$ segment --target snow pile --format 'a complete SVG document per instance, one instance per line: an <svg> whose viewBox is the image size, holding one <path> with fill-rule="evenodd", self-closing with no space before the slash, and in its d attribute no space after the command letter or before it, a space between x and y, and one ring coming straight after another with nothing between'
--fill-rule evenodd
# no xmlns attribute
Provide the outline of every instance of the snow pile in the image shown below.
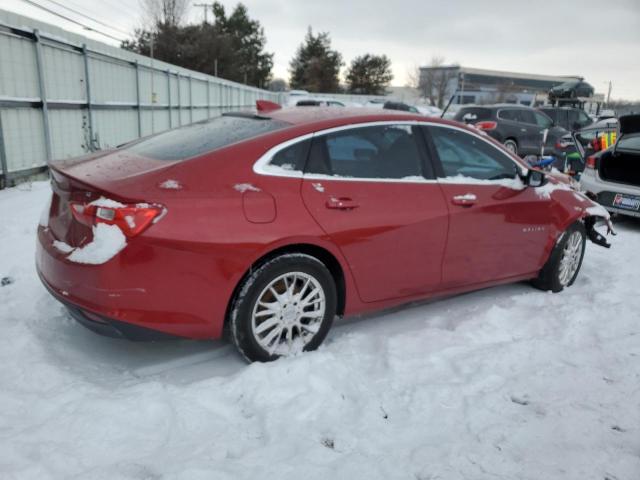
<svg viewBox="0 0 640 480"><path fill-rule="evenodd" d="M39 221L39 225L45 228L47 228L49 224L49 219L53 196L52 192L49 192L48 198L43 207L40 216Z"/></svg>
<svg viewBox="0 0 640 480"><path fill-rule="evenodd" d="M255 192L259 192L262 190L249 183L240 183L242 184L238 184L234 185L233 189L239 192L242 193L249 191Z"/></svg>
<svg viewBox="0 0 640 480"><path fill-rule="evenodd" d="M93 240L89 243L81 247L74 249L67 258L71 262L96 265L105 263L121 251L126 245L126 238L118 226L114 225L109 225L101 223L93 226Z"/></svg>
<svg viewBox="0 0 640 480"><path fill-rule="evenodd" d="M15 280L0 290L0 477L22 479L253 479L488 480L582 480L586 479L637 480L640 472L640 341L637 252L640 248L640 221L625 220L613 247L607 250L588 243L582 270L574 286L557 295L535 290L525 283L498 287L366 318L336 322L321 350L268 364L245 365L232 348L224 342L178 342L134 343L97 336L72 321L41 285L34 270L34 238L38 215L48 196L48 185L37 183L32 191L0 190L0 276Z"/></svg>
<svg viewBox="0 0 640 480"><path fill-rule="evenodd" d="M159 187L162 189L172 189L177 190L182 189L182 186L179 181L172 179L168 179L160 183Z"/></svg>

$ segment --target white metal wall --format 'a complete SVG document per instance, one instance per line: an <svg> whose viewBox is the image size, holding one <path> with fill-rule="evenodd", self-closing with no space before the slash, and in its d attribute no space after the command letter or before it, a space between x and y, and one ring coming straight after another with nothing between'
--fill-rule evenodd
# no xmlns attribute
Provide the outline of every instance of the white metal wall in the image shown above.
<svg viewBox="0 0 640 480"><path fill-rule="evenodd" d="M254 107L258 98L281 102L281 95L195 72L119 49L26 17L0 10L0 170L5 181L44 168L48 160L72 157L97 149L112 147L136 138L219 115L225 111Z"/></svg>

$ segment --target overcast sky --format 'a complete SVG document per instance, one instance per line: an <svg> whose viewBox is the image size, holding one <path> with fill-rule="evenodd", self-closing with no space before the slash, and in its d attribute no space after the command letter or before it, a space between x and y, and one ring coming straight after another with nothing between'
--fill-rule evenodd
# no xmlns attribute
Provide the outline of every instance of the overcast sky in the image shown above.
<svg viewBox="0 0 640 480"><path fill-rule="evenodd" d="M556 75L581 75L601 93L606 93L608 82L613 81L612 98L640 100L640 0L579 0L575 1L461 0L245 0L250 16L262 22L268 40L267 49L274 53L274 76L288 78L288 64L310 25L316 31L330 32L333 48L341 52L346 63L363 53L385 54L391 58L394 76L393 85L405 85L408 73L417 66L427 64L434 55L470 67ZM136 0L55 0L112 26L112 30L66 11L48 0L32 0L118 37L142 23L142 10ZM20 0L0 0L1 7L110 43L117 42L96 34L83 32L82 28L44 12ZM203 9L191 6L188 21L203 21ZM230 10L237 2L224 0L223 4ZM202 3L208 0L196 0L192 3Z"/></svg>

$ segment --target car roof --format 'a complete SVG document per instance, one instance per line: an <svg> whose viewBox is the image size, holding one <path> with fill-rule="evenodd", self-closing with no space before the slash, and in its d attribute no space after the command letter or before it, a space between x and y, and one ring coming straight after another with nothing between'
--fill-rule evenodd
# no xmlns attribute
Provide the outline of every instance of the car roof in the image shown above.
<svg viewBox="0 0 640 480"><path fill-rule="evenodd" d="M562 106L563 107L558 106L545 105L543 106L537 107L542 110L546 109L551 110L572 110L585 111L579 108Z"/></svg>
<svg viewBox="0 0 640 480"><path fill-rule="evenodd" d="M305 109L301 108L289 107L265 112L260 112L259 115L263 117L267 117L294 125L302 125L333 124L337 126L352 123L359 123L375 121L424 121L427 119L440 121L440 118L433 118L422 115L409 112L393 110L387 110L363 107L347 107L338 109L330 107L307 108Z"/></svg>
<svg viewBox="0 0 640 480"><path fill-rule="evenodd" d="M421 122L454 126L478 134L477 130L453 120L443 119L438 116L433 117L417 113L395 110L361 107L348 107L340 108L319 106L321 107L287 107L266 112L258 112L258 114L248 112L230 113L230 115L241 115L251 117L276 120L290 124L278 132L292 138L301 135L342 126L376 122Z"/></svg>

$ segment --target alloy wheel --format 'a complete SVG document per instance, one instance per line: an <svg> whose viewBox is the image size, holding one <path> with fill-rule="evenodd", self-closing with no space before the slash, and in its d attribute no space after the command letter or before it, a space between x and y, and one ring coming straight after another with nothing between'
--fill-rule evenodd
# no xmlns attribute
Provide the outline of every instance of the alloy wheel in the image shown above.
<svg viewBox="0 0 640 480"><path fill-rule="evenodd" d="M574 231L569 237L563 249L559 267L559 281L562 286L566 286L570 283L578 269L581 261L582 253L584 247L582 234L578 231Z"/></svg>
<svg viewBox="0 0 640 480"><path fill-rule="evenodd" d="M289 272L275 278L265 287L257 298L252 312L251 325L252 333L257 343L270 355L286 356L300 352L314 337L320 329L325 314L326 304L325 292L317 279L305 272Z"/></svg>

